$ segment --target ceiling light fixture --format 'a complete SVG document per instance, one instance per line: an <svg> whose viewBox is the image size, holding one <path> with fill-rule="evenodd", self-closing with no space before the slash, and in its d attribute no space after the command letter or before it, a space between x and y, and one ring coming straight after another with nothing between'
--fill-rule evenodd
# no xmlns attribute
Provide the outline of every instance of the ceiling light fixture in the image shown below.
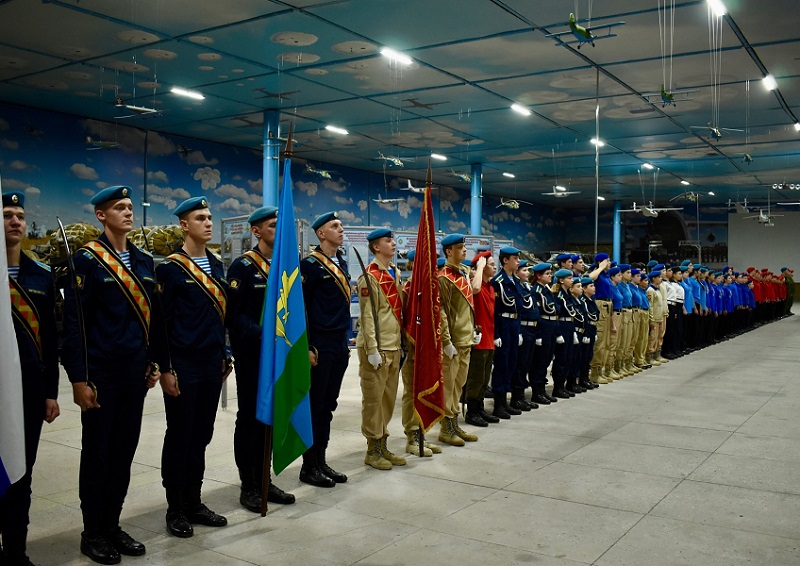
<svg viewBox="0 0 800 566"><path fill-rule="evenodd" d="M186 97L191 98L197 100L204 100L205 96L200 93L195 91L191 91L180 87L172 87L170 92L177 95Z"/></svg>
<svg viewBox="0 0 800 566"><path fill-rule="evenodd" d="M605 144L606 143L601 140L596 139L598 138L592 138L590 141L592 144L597 146L598 147L603 147Z"/></svg>
<svg viewBox="0 0 800 566"><path fill-rule="evenodd" d="M690 182L689 182L685 180L681 180L680 182L681 184L686 186L690 185Z"/></svg>
<svg viewBox="0 0 800 566"><path fill-rule="evenodd" d="M794 127L796 131L800 131L800 122L795 122L794 125Z"/></svg>
<svg viewBox="0 0 800 566"><path fill-rule="evenodd" d="M597 199L599 201L604 201L606 200L605 197L601 196L598 196Z"/></svg>
<svg viewBox="0 0 800 566"><path fill-rule="evenodd" d="M727 9L721 0L706 0L713 13L718 17L723 17L727 13Z"/></svg>
<svg viewBox="0 0 800 566"><path fill-rule="evenodd" d="M715 193L713 191L709 191L708 194L710 196L715 196Z"/></svg>
<svg viewBox="0 0 800 566"><path fill-rule="evenodd" d="M411 58L406 55L387 47L385 47L379 52L384 56L388 58L393 61L406 65L411 65L413 61Z"/></svg>
<svg viewBox="0 0 800 566"><path fill-rule="evenodd" d="M643 163L642 166L643 169L650 170L654 169L654 166L648 163Z"/></svg>
<svg viewBox="0 0 800 566"><path fill-rule="evenodd" d="M503 172L502 174L504 177L511 178L515 178L515 175L511 173L507 172Z"/></svg>
<svg viewBox="0 0 800 566"><path fill-rule="evenodd" d="M435 153L431 153L430 157L433 159L442 161L446 161L447 159L447 157L443 155Z"/></svg>
<svg viewBox="0 0 800 566"><path fill-rule="evenodd" d="M516 112L522 115L527 116L529 116L533 113L526 107L516 103L511 105L511 109Z"/></svg>
<svg viewBox="0 0 800 566"><path fill-rule="evenodd" d="M349 131L343 128L331 125L327 125L326 124L325 129L334 133L335 133L343 135L348 135Z"/></svg>
<svg viewBox="0 0 800 566"><path fill-rule="evenodd" d="M777 89L777 84L776 80L773 75L769 74L762 79L763 86L768 90L772 91Z"/></svg>

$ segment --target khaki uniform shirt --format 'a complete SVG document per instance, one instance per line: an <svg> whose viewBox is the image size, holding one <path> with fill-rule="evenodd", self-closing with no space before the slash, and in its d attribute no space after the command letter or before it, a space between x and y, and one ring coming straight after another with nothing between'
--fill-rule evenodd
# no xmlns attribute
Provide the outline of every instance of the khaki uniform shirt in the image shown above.
<svg viewBox="0 0 800 566"><path fill-rule="evenodd" d="M452 343L455 347L467 347L473 345L474 325L474 309L460 289L449 279L445 276L439 275L441 310L442 346ZM468 294L472 294L471 285L463 269L459 266L448 262L444 267L459 271L463 276Z"/></svg>
<svg viewBox="0 0 800 566"><path fill-rule="evenodd" d="M378 351L372 305L374 301L380 332L380 343L382 351L395 351L401 349L401 324L380 285L373 277L370 282L371 294L362 273L357 282L358 288L360 309L359 322L359 331L356 341L357 347L365 349L368 354L374 353ZM392 290L396 292L402 303L403 293L399 281L399 270L391 263L389 266L395 270L395 275ZM380 264L376 259L371 263L376 265L388 275L388 268Z"/></svg>

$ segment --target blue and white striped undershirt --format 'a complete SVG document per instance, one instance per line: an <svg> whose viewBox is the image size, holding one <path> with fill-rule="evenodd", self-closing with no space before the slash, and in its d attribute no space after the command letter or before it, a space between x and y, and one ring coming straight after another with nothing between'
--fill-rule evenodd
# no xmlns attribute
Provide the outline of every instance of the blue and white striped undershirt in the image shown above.
<svg viewBox="0 0 800 566"><path fill-rule="evenodd" d="M127 250L123 252L118 252L118 254L124 265L129 269L131 268L130 257L130 251Z"/></svg>
<svg viewBox="0 0 800 566"><path fill-rule="evenodd" d="M15 279L17 279L19 276L20 267L18 266L10 266L8 267L9 275Z"/></svg>
<svg viewBox="0 0 800 566"><path fill-rule="evenodd" d="M195 263L205 271L207 275L211 276L211 268L209 260L207 256L201 257L195 257L191 258Z"/></svg>

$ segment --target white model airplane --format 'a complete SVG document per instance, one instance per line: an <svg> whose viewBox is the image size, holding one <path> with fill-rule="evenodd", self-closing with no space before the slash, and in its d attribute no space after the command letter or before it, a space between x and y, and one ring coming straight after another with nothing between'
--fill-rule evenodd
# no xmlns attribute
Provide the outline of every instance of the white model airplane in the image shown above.
<svg viewBox="0 0 800 566"><path fill-rule="evenodd" d="M708 130L707 140L708 139L720 140L722 136L722 131L731 132L741 132L745 131L741 129L725 128L714 126L712 126L710 122L705 126L691 126L690 129L695 129Z"/></svg>
<svg viewBox="0 0 800 566"><path fill-rule="evenodd" d="M775 215L770 213L768 208L766 214L763 209L759 209L759 214L743 218L746 219L755 219L761 224L769 226L774 226L773 222L772 222L775 217L784 216L782 215Z"/></svg>
<svg viewBox="0 0 800 566"><path fill-rule="evenodd" d="M654 207L652 201L648 205L644 205L640 207L634 202L631 209L623 209L619 212L628 212L641 213L645 217L654 218L659 216L659 212L674 211L681 211L684 209L675 207L663 208L658 208Z"/></svg>
<svg viewBox="0 0 800 566"><path fill-rule="evenodd" d="M405 201L405 198L382 198L379 192L377 199L372 199L374 202L382 204L397 203Z"/></svg>
<svg viewBox="0 0 800 566"><path fill-rule="evenodd" d="M408 187L400 187L400 190L410 191L416 193L424 193L426 188L427 187L417 187L413 186L411 181L410 179L406 181L408 182ZM432 190L436 190L436 187L431 187Z"/></svg>
<svg viewBox="0 0 800 566"><path fill-rule="evenodd" d="M570 191L565 189L567 188L560 186L553 186L552 192L545 192L541 194L548 196L553 196L557 198L563 198L569 196L569 195L580 194L580 191Z"/></svg>
<svg viewBox="0 0 800 566"><path fill-rule="evenodd" d="M124 109L130 112L130 114L115 116L115 119L122 119L153 114L161 114L158 109L127 104L120 98L117 98L115 104L116 108Z"/></svg>

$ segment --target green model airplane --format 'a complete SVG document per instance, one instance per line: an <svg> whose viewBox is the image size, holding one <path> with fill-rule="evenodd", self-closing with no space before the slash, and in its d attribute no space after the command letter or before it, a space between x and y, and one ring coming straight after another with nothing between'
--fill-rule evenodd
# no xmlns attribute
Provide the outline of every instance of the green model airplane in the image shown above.
<svg viewBox="0 0 800 566"><path fill-rule="evenodd" d="M576 41L563 42L567 44L578 44L578 50L585 43L589 43L594 47L594 41L611 37L617 37L609 31L606 35L597 36L592 33L593 31L612 28L617 26L624 25L623 21L592 27L584 27L578 24L576 19L574 13L570 13L568 24L570 30L547 35L546 37L558 37L563 35L572 34L576 39Z"/></svg>

